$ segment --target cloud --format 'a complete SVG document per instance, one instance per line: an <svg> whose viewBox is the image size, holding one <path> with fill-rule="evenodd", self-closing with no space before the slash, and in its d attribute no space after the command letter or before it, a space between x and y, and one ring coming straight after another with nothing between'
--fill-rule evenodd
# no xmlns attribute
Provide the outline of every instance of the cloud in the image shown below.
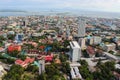
<svg viewBox="0 0 120 80"><path fill-rule="evenodd" d="M64 8L77 9L79 10L80 9L95 10L102 11L120 12L120 0L0 0L0 7L11 7L11 6L15 7L19 7L19 8L24 6L25 8L28 7L28 8L30 7L37 8L35 7L40 8L38 7L47 8L52 8L50 9L55 8L59 8L64 9L62 8L66 9Z"/></svg>
<svg viewBox="0 0 120 80"><path fill-rule="evenodd" d="M95 10L106 11L116 11L116 12L120 11L119 9L120 7L120 0L73 0L75 1L72 0L68 2L64 2L64 6L65 5L68 7L79 9L82 9L80 8L85 9Z"/></svg>

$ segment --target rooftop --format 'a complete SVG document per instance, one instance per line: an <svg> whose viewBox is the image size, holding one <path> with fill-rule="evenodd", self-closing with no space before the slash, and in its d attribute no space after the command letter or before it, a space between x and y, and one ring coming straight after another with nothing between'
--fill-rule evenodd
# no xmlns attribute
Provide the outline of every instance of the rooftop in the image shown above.
<svg viewBox="0 0 120 80"><path fill-rule="evenodd" d="M71 43L70 41L70 46L73 48L80 48L80 47L77 41L72 41Z"/></svg>

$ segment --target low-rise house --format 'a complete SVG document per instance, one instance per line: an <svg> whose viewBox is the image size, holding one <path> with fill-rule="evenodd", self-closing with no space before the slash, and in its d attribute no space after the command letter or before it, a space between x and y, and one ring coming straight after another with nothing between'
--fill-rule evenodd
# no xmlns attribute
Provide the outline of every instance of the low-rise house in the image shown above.
<svg viewBox="0 0 120 80"><path fill-rule="evenodd" d="M45 61L49 62L53 60L53 54L49 55L48 55L44 57L45 59Z"/></svg>
<svg viewBox="0 0 120 80"><path fill-rule="evenodd" d="M3 67L4 66L0 65L0 79L6 72Z"/></svg>
<svg viewBox="0 0 120 80"><path fill-rule="evenodd" d="M38 43L30 41L28 42L24 41L26 42L22 42L26 44L31 44L32 46L37 47L38 45Z"/></svg>
<svg viewBox="0 0 120 80"><path fill-rule="evenodd" d="M34 58L26 58L24 61L20 59L16 60L15 63L15 64L19 65L23 67L27 67L29 64L34 62Z"/></svg>
<svg viewBox="0 0 120 80"><path fill-rule="evenodd" d="M45 48L45 46L40 46L39 48L42 50L46 49Z"/></svg>
<svg viewBox="0 0 120 80"><path fill-rule="evenodd" d="M19 45L15 44L10 44L12 45L8 46L8 52L11 52L16 50L17 51L21 51L22 49L23 48Z"/></svg>
<svg viewBox="0 0 120 80"><path fill-rule="evenodd" d="M112 51L116 49L116 45L113 43L111 44L105 45L105 48L104 48L108 53L108 51Z"/></svg>
<svg viewBox="0 0 120 80"><path fill-rule="evenodd" d="M93 47L89 46L88 46L86 50L90 57L94 57L95 55L95 49Z"/></svg>
<svg viewBox="0 0 120 80"><path fill-rule="evenodd" d="M1 47L0 48L0 52L6 51L5 50L5 48Z"/></svg>

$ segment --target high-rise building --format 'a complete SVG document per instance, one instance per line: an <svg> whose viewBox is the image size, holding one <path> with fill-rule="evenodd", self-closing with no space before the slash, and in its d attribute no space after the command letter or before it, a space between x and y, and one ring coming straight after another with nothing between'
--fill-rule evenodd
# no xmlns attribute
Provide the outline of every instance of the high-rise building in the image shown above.
<svg viewBox="0 0 120 80"><path fill-rule="evenodd" d="M71 47L70 52L69 56L70 54L70 58L72 62L76 62L76 61L80 60L81 54L81 49L77 41L74 41L70 42L70 49Z"/></svg>
<svg viewBox="0 0 120 80"><path fill-rule="evenodd" d="M85 28L86 24L85 20L81 19L79 19L78 26L78 37L84 37L85 35Z"/></svg>
<svg viewBox="0 0 120 80"><path fill-rule="evenodd" d="M92 45L93 44L93 40L92 36L88 35L87 34L86 41L86 45Z"/></svg>
<svg viewBox="0 0 120 80"><path fill-rule="evenodd" d="M39 75L45 72L45 60L40 60L39 63Z"/></svg>
<svg viewBox="0 0 120 80"><path fill-rule="evenodd" d="M27 20L29 19L24 19L22 25L22 26L27 27L29 21Z"/></svg>
<svg viewBox="0 0 120 80"><path fill-rule="evenodd" d="M66 31L66 36L69 37L70 35L70 29L68 25Z"/></svg>
<svg viewBox="0 0 120 80"><path fill-rule="evenodd" d="M26 22L24 20L23 22L23 26L26 26Z"/></svg>
<svg viewBox="0 0 120 80"><path fill-rule="evenodd" d="M22 33L18 33L17 35L16 33L15 39L18 43L22 41L23 39L24 34Z"/></svg>
<svg viewBox="0 0 120 80"><path fill-rule="evenodd" d="M79 38L79 41L78 41L81 47L81 49L86 49L86 39L84 38Z"/></svg>

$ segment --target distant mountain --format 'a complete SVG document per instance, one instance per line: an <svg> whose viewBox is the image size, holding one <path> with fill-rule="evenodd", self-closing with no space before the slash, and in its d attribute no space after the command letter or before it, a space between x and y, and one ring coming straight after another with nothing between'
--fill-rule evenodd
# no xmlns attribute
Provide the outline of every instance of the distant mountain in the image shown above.
<svg viewBox="0 0 120 80"><path fill-rule="evenodd" d="M15 10L7 9L3 9L5 10L0 10L0 12L26 12L28 11L20 10Z"/></svg>

